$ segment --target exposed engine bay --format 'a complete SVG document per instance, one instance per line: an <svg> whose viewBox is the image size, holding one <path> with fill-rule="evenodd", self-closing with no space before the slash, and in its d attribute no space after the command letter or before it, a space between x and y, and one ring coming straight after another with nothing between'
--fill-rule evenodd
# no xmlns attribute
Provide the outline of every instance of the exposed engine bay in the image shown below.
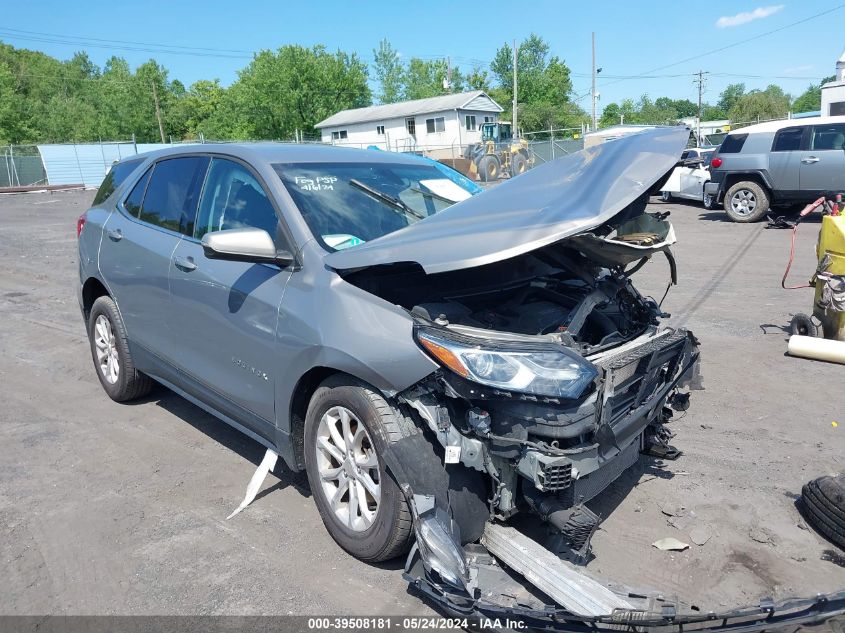
<svg viewBox="0 0 845 633"><path fill-rule="evenodd" d="M408 310L417 323L416 335L421 347L444 366L442 370L397 396L400 407L432 433L444 450L444 463L461 463L477 472L459 477L465 490L458 510L452 509L464 543L479 540L490 518L506 519L522 511L538 515L549 525L549 549L573 562L584 564L590 559L589 541L600 520L584 505L635 463L641 451L656 451L665 456L676 456L663 423L672 411L665 405L679 387L697 376L697 340L686 330L658 329L661 310L656 300L640 295L630 278L656 250L643 255L636 251L617 262L584 253L567 241L482 267L429 275L414 265L375 267L347 275L346 280ZM619 237L619 227L607 226L600 233ZM650 216L652 222L668 225L664 217Z"/></svg>

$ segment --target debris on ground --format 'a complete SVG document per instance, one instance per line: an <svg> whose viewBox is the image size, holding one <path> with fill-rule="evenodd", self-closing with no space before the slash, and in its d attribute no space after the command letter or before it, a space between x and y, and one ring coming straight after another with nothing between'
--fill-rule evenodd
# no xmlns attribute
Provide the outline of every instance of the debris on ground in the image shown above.
<svg viewBox="0 0 845 633"><path fill-rule="evenodd" d="M684 507L676 504L670 503L665 503L661 508L661 512L666 515L672 517L680 517L685 516L686 512Z"/></svg>
<svg viewBox="0 0 845 633"><path fill-rule="evenodd" d="M759 543L766 544L775 545L774 536L765 528L754 526L749 532L749 537L753 540Z"/></svg>
<svg viewBox="0 0 845 633"><path fill-rule="evenodd" d="M712 536L712 530L708 524L696 526L690 530L689 535L692 542L699 546L703 546Z"/></svg>
<svg viewBox="0 0 845 633"><path fill-rule="evenodd" d="M651 544L652 546L662 551L682 551L689 548L689 544L681 541L673 537L665 537L667 538L660 539Z"/></svg>

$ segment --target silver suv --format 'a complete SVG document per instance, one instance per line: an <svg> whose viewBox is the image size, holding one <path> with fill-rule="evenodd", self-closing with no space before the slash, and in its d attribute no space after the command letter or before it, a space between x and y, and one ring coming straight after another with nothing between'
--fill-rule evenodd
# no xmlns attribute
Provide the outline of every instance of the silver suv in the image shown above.
<svg viewBox="0 0 845 633"><path fill-rule="evenodd" d="M326 528L340 545L362 560L380 561L406 551L414 534L427 571L458 588L468 579L462 544L478 541L488 523L524 512L537 514L558 532L556 551L581 558L598 519L583 506L636 461L642 449L668 455L665 405L697 369L698 343L688 330L661 328L659 304L636 291L630 275L656 253L672 259L673 229L663 216L644 213L648 197L675 164L689 136L685 128L663 128L620 139L548 163L475 196L427 160L393 153L328 147L267 144L192 146L133 157L114 166L79 224L80 300L99 382L111 398L120 402L143 396L158 381L281 455L290 469L305 470Z"/></svg>
<svg viewBox="0 0 845 633"><path fill-rule="evenodd" d="M755 222L765 217L772 206L806 204L823 195L831 195L845 190L845 116L837 116L775 121L758 124L732 131L727 135L710 162L710 182L705 184L705 195L713 196L717 202L722 202L729 219L738 222Z"/></svg>

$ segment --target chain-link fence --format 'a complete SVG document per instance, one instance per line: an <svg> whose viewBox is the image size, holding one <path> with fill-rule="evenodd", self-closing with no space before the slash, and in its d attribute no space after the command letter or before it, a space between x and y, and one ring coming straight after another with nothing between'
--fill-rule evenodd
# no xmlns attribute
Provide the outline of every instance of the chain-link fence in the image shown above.
<svg viewBox="0 0 845 633"><path fill-rule="evenodd" d="M8 146L0 148L0 188L39 185L47 185L47 177L41 157L36 146Z"/></svg>

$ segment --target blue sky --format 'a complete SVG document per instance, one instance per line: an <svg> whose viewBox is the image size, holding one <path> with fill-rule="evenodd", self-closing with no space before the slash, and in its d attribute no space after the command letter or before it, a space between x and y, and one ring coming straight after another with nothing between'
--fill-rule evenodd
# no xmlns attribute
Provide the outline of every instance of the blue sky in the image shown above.
<svg viewBox="0 0 845 633"><path fill-rule="evenodd" d="M386 36L405 58L416 56L427 58L451 56L454 64L469 69L474 62L489 63L498 47L535 31L550 43L552 52L567 61L578 96L590 93L590 32L596 31L598 65L604 69L599 78L600 105L647 93L652 97L697 98L692 73L700 69L710 71L704 99L713 102L728 83L744 82L749 89L776 82L793 95L801 94L808 84L832 73L845 44L838 34L845 19L845 5L836 2L759 0L748 2L601 2L461 2L453 0L343 2L312 0L306 3L253 0L240 2L205 0L122 2L35 0L24 2L3 0L0 39L12 45L40 50L64 60L83 48L100 65L113 54L125 57L133 67L153 57L168 68L171 76L188 84L200 78L218 78L227 86L249 61L249 51L295 43L309 45L320 43L359 54L364 60L371 61L373 48ZM198 55L124 49L118 47L150 48L169 46L213 48ZM831 9L836 10L800 24L792 24ZM701 54L727 46L732 48L705 56ZM747 41L775 29L784 30ZM580 103L589 108L588 95ZM65 43L73 37L78 44Z"/></svg>

